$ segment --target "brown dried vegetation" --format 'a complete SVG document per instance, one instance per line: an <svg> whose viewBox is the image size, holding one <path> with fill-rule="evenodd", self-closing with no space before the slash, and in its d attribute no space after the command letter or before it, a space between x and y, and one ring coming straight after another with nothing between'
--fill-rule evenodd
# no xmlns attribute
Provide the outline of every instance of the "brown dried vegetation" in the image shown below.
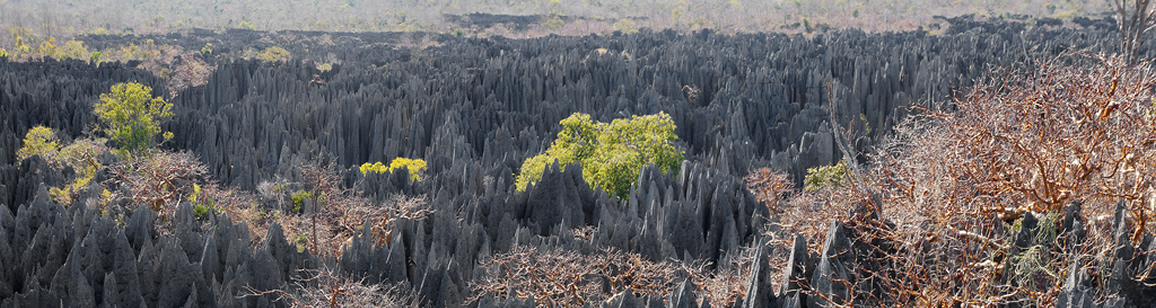
<svg viewBox="0 0 1156 308"><path fill-rule="evenodd" d="M318 253L322 253L336 258L340 256L342 247L359 235L368 222L370 233L375 243L379 245L388 245L398 220L420 220L433 213L433 210L427 207L425 196L395 196L390 200L380 204L356 194L349 189L341 186L341 180L336 168L332 164L314 163L307 163L299 167L305 187L310 192L312 208L303 209L301 214L285 212L273 218L284 227L287 238L297 241L305 248ZM287 198L283 192L275 198Z"/></svg>
<svg viewBox="0 0 1156 308"><path fill-rule="evenodd" d="M542 306L551 307L578 307L587 303L596 304L628 289L637 296L666 296L677 284L680 266L670 262L652 262L638 254L608 249L591 254L583 254L570 250L555 249L542 251L531 247L516 247L509 252L496 255L480 264L485 270L485 274L471 284L478 293L471 301L477 300L491 292L501 296L512 294L520 298L532 298Z"/></svg>
<svg viewBox="0 0 1156 308"><path fill-rule="evenodd" d="M730 307L745 296L751 277L750 272L754 259L755 249L746 248L739 253L737 258L729 258L719 263L726 263L719 266L713 266L707 262L695 262L683 265L683 269L696 287L695 293L701 301L708 301L712 306L721 307ZM776 269L782 267L772 267Z"/></svg>
<svg viewBox="0 0 1156 308"><path fill-rule="evenodd" d="M194 184L202 181L207 172L207 168L197 160L195 156L187 152L159 152L149 155L143 155L125 160L109 168L110 172L113 176L113 184L122 184L127 185L132 204L147 206L159 213L163 220L171 218L178 204L194 193Z"/></svg>
<svg viewBox="0 0 1156 308"><path fill-rule="evenodd" d="M251 290L241 297L258 296L276 296L278 301L286 301L293 307L377 307L390 308L417 307L415 298L410 294L397 285L367 284L363 282L341 277L328 271L305 271L305 278L296 278L294 293L279 289L264 291Z"/></svg>
<svg viewBox="0 0 1156 308"><path fill-rule="evenodd" d="M340 257L341 249L368 223L375 243L386 246L399 219L422 219L433 211L426 207L425 196L412 197L398 196L384 204L377 204L342 187L338 173L332 164L310 163L299 166L305 185L315 197L310 201L318 205L304 213L284 212L262 206L261 198L288 198L287 188L280 192L262 195L221 186L207 180L207 168L190 153L158 151L150 154L131 157L109 168L112 179L106 184L125 185L128 195L120 196L114 193L104 199L128 199L131 206L147 206L160 214L158 230L167 234L172 232L171 223L178 204L185 203L203 210L204 214L197 213L199 220L211 215L225 214L246 224L251 231L252 245L262 243L272 222L281 224L287 238L298 243L301 249L307 248L315 253L334 258ZM292 288L287 290L252 291L247 296L277 296L297 307L411 307L416 301L396 286L370 285L325 271L311 271ZM105 202L105 213L109 212L112 202ZM132 209L117 208L121 213Z"/></svg>
<svg viewBox="0 0 1156 308"><path fill-rule="evenodd" d="M851 183L819 191L796 191L777 207L772 206L774 222L785 232L797 232L807 237L815 254L831 221L844 221L854 242L868 243L870 253L859 255L858 282L848 284L856 301L899 306L985 306L1017 302L1053 305L1072 264L1106 269L1112 243L1109 219L1118 202L1125 206L1134 245L1153 224L1153 188L1156 183L1156 115L1153 103L1154 76L1148 65L1130 66L1121 58L1069 56L994 72L1001 78L984 81L954 101L926 109L895 128L895 136L880 144L865 167L852 164ZM1083 204L1083 216L1093 219L1085 229L1090 239L1077 245L1059 230L1064 208L1075 201ZM763 201L781 200L771 176L760 170L749 178L754 192ZM1029 247L1017 247L1013 240L1023 217L1030 215L1041 221ZM1107 271L1092 273L1093 281L1104 281ZM851 303L851 299L831 299L838 303ZM888 290L882 297L870 290ZM789 239L777 242L789 249Z"/></svg>

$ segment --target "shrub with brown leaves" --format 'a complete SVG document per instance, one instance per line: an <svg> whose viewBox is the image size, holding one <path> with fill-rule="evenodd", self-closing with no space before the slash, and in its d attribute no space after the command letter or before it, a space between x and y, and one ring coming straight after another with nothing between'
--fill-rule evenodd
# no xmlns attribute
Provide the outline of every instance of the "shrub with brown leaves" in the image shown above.
<svg viewBox="0 0 1156 308"><path fill-rule="evenodd" d="M897 223L902 242L925 251L905 256L912 278L920 276L935 296L930 303L1000 303L1028 298L1039 303L1053 302L1072 262L1107 251L1109 232L1091 227L1092 244L1072 252L1053 246L1044 254L1053 259L1034 262L1037 269L1053 274L1034 286L1002 284L991 277L1012 277L1018 270L1000 265L1011 244L999 230L1028 214L1043 218L1062 214L1063 207L1077 200L1083 204L1083 217L1103 217L1111 214L1118 202L1123 201L1129 209L1129 219L1137 220L1134 241L1151 227L1153 210L1148 206L1156 179L1156 124L1153 117L1153 87L1156 83L1148 66L1128 66L1121 58L1063 58L1035 64L1021 71L1005 69L993 75L1002 77L981 83L960 99L898 127L896 139L885 145L875 164L879 190L888 197L889 219ZM1044 226L1054 234L1056 224Z"/></svg>
<svg viewBox="0 0 1156 308"><path fill-rule="evenodd" d="M1153 194L1156 183L1156 115L1152 90L1156 83L1149 65L1129 66L1121 58L1067 57L994 71L999 78L983 81L958 99L921 112L895 128L895 135L878 145L867 166L850 165L852 185L841 185L822 191L795 191L775 219L783 231L803 233L810 241L813 254L831 221L844 221L856 242L872 244L873 252L858 260L857 276L868 277L849 285L855 298L883 305L912 306L986 306L1028 301L1045 306L1054 302L1073 263L1104 269L1112 246L1106 220L1120 201L1127 207L1127 219L1135 222L1129 234L1136 243L1153 225ZM1082 202L1083 216L1095 220L1085 228L1090 240L1081 245L1061 245L1065 237L1057 234L1063 208L1075 201ZM1029 214L1040 220L1030 247L1014 247L1012 235L1020 229L1020 220ZM773 190L766 181L751 181L755 193L769 200ZM881 204L878 217L859 215L864 205ZM1092 280L1105 278L1106 271L1097 272ZM882 287L888 294L871 293Z"/></svg>
<svg viewBox="0 0 1156 308"><path fill-rule="evenodd" d="M794 184L786 174L772 171L768 167L755 170L745 177L745 181L748 189L755 195L757 201L765 205L773 212L775 212L779 202L784 200L791 193L794 188Z"/></svg>

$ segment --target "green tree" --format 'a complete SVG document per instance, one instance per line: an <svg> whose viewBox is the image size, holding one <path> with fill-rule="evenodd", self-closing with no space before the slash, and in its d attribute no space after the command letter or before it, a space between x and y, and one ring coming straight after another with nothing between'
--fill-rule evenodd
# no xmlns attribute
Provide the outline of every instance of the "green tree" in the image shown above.
<svg viewBox="0 0 1156 308"><path fill-rule="evenodd" d="M387 166L380 162L376 162L372 164L367 162L358 167L359 169L364 176L369 172L382 173L391 173L395 170L404 167L408 170L410 179L415 182L422 180L421 174L426 169L427 163L422 159L412 159L401 157L397 157Z"/></svg>
<svg viewBox="0 0 1156 308"><path fill-rule="evenodd" d="M112 140L117 142L121 150L132 152L155 147L155 136L160 133L166 141L172 138L172 132L163 132L160 126L160 122L173 116L171 109L173 105L162 98L151 96L152 88L135 82L133 83L119 83L112 86L109 93L101 94L94 111L104 124L104 131Z"/></svg>
<svg viewBox="0 0 1156 308"><path fill-rule="evenodd" d="M49 195L56 201L67 205L72 203L76 194L80 189L89 184L99 170L105 168L95 158L105 150L103 139L92 139L84 138L76 140L72 143L62 147L52 128L37 126L28 131L24 139L24 145L17 153L18 159L22 160L35 155L42 157L55 168L61 168L66 165L72 167L76 172L73 184L66 185L61 188L55 187L49 187Z"/></svg>
<svg viewBox="0 0 1156 308"><path fill-rule="evenodd" d="M559 122L564 128L558 133L557 138L546 152L527 159L523 164L515 183L517 190L522 191L540 179L546 167L556 160L564 168L565 164L575 162L582 165L584 180L593 186L599 187L621 198L628 194L630 186L635 182L642 167L648 164L656 164L663 173L677 172L683 158L683 153L674 147L673 142L678 138L674 131L676 127L669 115L661 112L653 115L633 116L629 119L616 119L608 123L593 121L588 114L575 113Z"/></svg>
<svg viewBox="0 0 1156 308"><path fill-rule="evenodd" d="M255 56L256 59L267 62L285 62L289 60L291 56L290 52L283 48L278 46L273 46L268 48L264 49Z"/></svg>
<svg viewBox="0 0 1156 308"><path fill-rule="evenodd" d="M57 152L59 149L58 139L52 129L44 126L36 126L29 130L23 140L23 147L17 151L17 156L20 161L35 155L39 155L47 161L53 161L56 157Z"/></svg>

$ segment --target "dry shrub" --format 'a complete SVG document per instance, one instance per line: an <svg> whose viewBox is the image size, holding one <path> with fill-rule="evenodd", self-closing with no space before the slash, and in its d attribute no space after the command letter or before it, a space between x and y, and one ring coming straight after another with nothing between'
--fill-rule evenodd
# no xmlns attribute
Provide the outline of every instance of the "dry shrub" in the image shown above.
<svg viewBox="0 0 1156 308"><path fill-rule="evenodd" d="M779 202L783 201L794 190L794 184L786 174L779 172L775 172L767 168L761 168L754 171L745 177L746 186L756 197L757 201L767 206L770 211L775 212Z"/></svg>
<svg viewBox="0 0 1156 308"><path fill-rule="evenodd" d="M191 86L197 86L204 85L216 67L206 62L196 50L187 50L180 46L164 44L159 45L149 38L141 45L131 44L127 47L107 49L103 51L104 61L140 61L140 67L165 80L168 93L174 97L182 90Z"/></svg>
<svg viewBox="0 0 1156 308"><path fill-rule="evenodd" d="M132 203L136 205L148 206L161 215L162 220L167 220L171 218L178 203L185 200L190 195L194 193L194 184L202 180L207 173L207 168L192 154L188 152L169 152L162 151L149 155L127 159L109 168L115 183L127 185Z"/></svg>
<svg viewBox="0 0 1156 308"><path fill-rule="evenodd" d="M997 72L997 75L1013 76L980 86L953 104L954 112L928 112L926 120L913 123L900 133L899 142L908 142L910 150L885 156L896 167L888 169L900 180L886 186L898 197L924 204L931 198L943 200L939 204L956 208L962 207L978 213L994 213L1016 217L1027 212L1056 212L1073 200L1090 200L1087 209L1098 215L1110 213L1117 199L1134 203L1143 199L1156 180L1153 168L1156 163L1156 127L1153 123L1151 88L1156 84L1147 70L1124 65L1118 58L1096 60L1087 66L1042 63L1034 73ZM938 185L917 185L924 180L939 180Z"/></svg>
<svg viewBox="0 0 1156 308"><path fill-rule="evenodd" d="M178 56L179 60L175 61L170 64L173 68L171 69L172 73L166 84L168 91L172 97L176 97L180 91L189 87L201 86L207 83L209 77L216 69L216 65L212 65L207 62L194 51L185 51Z"/></svg>
<svg viewBox="0 0 1156 308"><path fill-rule="evenodd" d="M251 192L241 190L231 187L224 187L214 182L210 182L201 187L201 193L192 202L194 206L203 206L218 214L224 214L231 218L233 222L245 223L250 233L251 244L255 246L263 243L267 235L268 225L272 221L268 215L259 205L258 196Z"/></svg>
<svg viewBox="0 0 1156 308"><path fill-rule="evenodd" d="M693 291L700 302L708 301L715 306L728 307L745 296L755 251L751 248L745 248L721 261L722 267L705 261L695 261L688 264L678 261L655 262L644 259L641 255L608 249L589 255L558 249L543 251L526 247L517 247L510 252L501 254L479 264L487 270L481 277L470 284L477 293L470 301L475 301L492 292L504 297L511 291L520 298L533 298L543 307L577 307L588 303L595 304L612 301L614 295L629 289L637 296L649 296L662 297L670 294L674 287L684 278L689 278L695 287ZM588 241L595 230L588 226L571 230L577 238Z"/></svg>
<svg viewBox="0 0 1156 308"><path fill-rule="evenodd" d="M379 245L389 245L392 238L393 233L396 229L396 222L401 219L408 220L421 220L433 213L436 210L426 207L427 203L425 194L415 197L410 197L399 195L394 197L392 201L386 204L384 215L372 220L373 226L372 234L375 242Z"/></svg>
<svg viewBox="0 0 1156 308"><path fill-rule="evenodd" d="M695 292L700 300L708 300L712 306L721 307L731 307L737 301L744 298L751 278L750 273L755 257L756 250L752 248L743 248L738 253L736 258L729 257L722 261L726 266L718 266L712 269L709 262L697 262L682 265L684 269L697 288ZM783 267L770 267L776 269Z"/></svg>
<svg viewBox="0 0 1156 308"><path fill-rule="evenodd" d="M288 301L292 307L379 307L390 308L417 307L417 301L414 296L398 285L366 284L363 281L340 277L328 270L302 270L304 278L296 278L295 288L290 291L279 289L264 291L251 290L240 297L263 296L275 296L278 301Z"/></svg>
<svg viewBox="0 0 1156 308"><path fill-rule="evenodd" d="M760 202L766 205L771 211L771 222L779 231L775 234L770 234L770 245L780 251L791 251L794 238L791 234L802 234L808 241L808 250L815 255L819 253L825 236L832 221L845 221L850 219L854 203L864 198L845 185L822 185L813 190L794 190L788 175L763 169L757 170L746 177L748 187ZM789 254L784 253L773 255L771 260L773 268L785 268ZM780 271L773 271L771 279L772 285L777 289L782 280Z"/></svg>
<svg viewBox="0 0 1156 308"><path fill-rule="evenodd" d="M590 225L578 227L570 230L571 234L576 238L586 242L592 242L594 237L595 231L597 231L597 227Z"/></svg>
<svg viewBox="0 0 1156 308"><path fill-rule="evenodd" d="M921 274L935 296L930 303L996 303L1029 298L1038 303L1053 303L1067 273L1068 265L1087 253L1108 251L1110 231L1092 225L1092 244L1069 252L1062 244L1051 247L1019 247L1031 255L1041 248L1056 260L1040 260L1035 267L1052 274L1036 285L1002 285L990 277L1007 277L1018 270L999 265L1010 245L1007 235L999 233L1001 223L1011 223L1025 215L1062 217L1062 208L1075 201L1082 202L1084 217L1109 217L1120 200L1129 208L1129 218L1138 221L1132 237L1135 242L1150 225L1153 211L1148 205L1156 178L1156 124L1153 120L1152 89L1156 85L1147 66L1128 66L1119 58L1062 58L1036 64L1020 72L1007 69L994 72L1002 78L981 83L960 99L900 126L894 139L877 158L878 188L888 196L889 218L898 224L899 241L927 250L920 255L908 255L908 269ZM1056 224L1043 226L1054 233Z"/></svg>
<svg viewBox="0 0 1156 308"><path fill-rule="evenodd" d="M285 213L274 218L284 227L286 237L313 251L335 257L340 256L342 247L351 242L353 238L359 235L367 221L372 229L370 233L377 245L388 245L399 219L420 220L433 213L433 209L428 208L425 196L396 196L383 204L378 204L341 186L341 178L332 164L316 163L308 163L299 167L306 186L312 194L316 209L300 214Z"/></svg>
<svg viewBox="0 0 1156 308"><path fill-rule="evenodd" d="M628 289L638 296L665 296L677 285L676 278L680 273L680 266L670 262L652 262L637 254L608 249L589 255L558 249L540 251L530 247L517 247L509 252L498 254L478 265L485 268L485 274L470 284L477 293L470 301L475 301L491 292L501 296L513 294L519 298L532 298L542 306L551 307L579 307L587 303L594 305L607 300L613 295Z"/></svg>
<svg viewBox="0 0 1156 308"><path fill-rule="evenodd" d="M1118 201L1125 205L1128 219L1135 222L1129 235L1135 244L1153 225L1153 186L1156 180L1156 115L1153 111L1153 76L1147 65L1129 67L1119 58L1068 56L993 73L1000 78L983 81L956 100L925 111L896 127L894 137L879 144L868 165L851 173L852 185L833 186L825 191L797 191L774 218L784 231L801 233L809 239L814 253L832 220L845 221L853 240L873 247L870 254L857 260L859 280L851 286L854 296L862 301L901 306L984 306L1013 303L1054 304L1072 263L1104 269L1112 249L1110 218ZM1066 235L1057 234L1064 207L1074 202L1083 203L1083 216L1093 219L1086 227L1090 240L1081 245L1068 245ZM1029 247L1015 247L1012 236L1020 227L1020 219L1029 214L1041 221ZM863 214L862 206L882 203L878 218ZM773 190L756 183L754 192L767 200ZM1103 281L1107 271L1092 273L1094 281ZM889 292L881 295L869 291L881 288ZM789 245L786 238L777 244Z"/></svg>

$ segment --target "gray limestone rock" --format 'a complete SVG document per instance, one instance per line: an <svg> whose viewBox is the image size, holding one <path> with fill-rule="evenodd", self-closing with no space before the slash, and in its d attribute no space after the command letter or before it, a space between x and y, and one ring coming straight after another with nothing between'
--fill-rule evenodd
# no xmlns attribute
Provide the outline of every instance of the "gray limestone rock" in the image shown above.
<svg viewBox="0 0 1156 308"><path fill-rule="evenodd" d="M823 296L807 296L808 306L818 306L837 305L849 303L851 296L850 291L846 283L854 283L855 279L854 275L855 257L852 249L852 244L841 222L832 222L826 235L819 262L811 279L813 291Z"/></svg>
<svg viewBox="0 0 1156 308"><path fill-rule="evenodd" d="M766 307L777 307L774 291L772 288L771 273L777 269L770 268L770 252L767 248L766 244L760 242L756 242L757 247L755 251L754 260L750 270L751 275L747 282L747 289L741 307L745 308Z"/></svg>
<svg viewBox="0 0 1156 308"><path fill-rule="evenodd" d="M667 308L687 308L698 307L697 296L692 292L695 288L694 284L688 279L686 279L676 287L668 297Z"/></svg>

